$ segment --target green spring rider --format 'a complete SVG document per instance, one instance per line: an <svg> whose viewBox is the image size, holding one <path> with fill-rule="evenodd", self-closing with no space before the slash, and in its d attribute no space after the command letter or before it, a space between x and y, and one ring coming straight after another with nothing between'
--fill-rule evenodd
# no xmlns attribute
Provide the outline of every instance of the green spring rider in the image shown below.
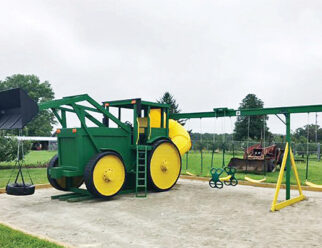
<svg viewBox="0 0 322 248"><path fill-rule="evenodd" d="M209 186L212 188L216 188L220 189L223 188L224 183L227 186L236 186L238 183L238 181L236 177L235 178L236 169L232 167L225 167L223 168L212 168L210 171L212 177L209 182ZM224 173L228 174L227 175L226 177L219 177Z"/></svg>

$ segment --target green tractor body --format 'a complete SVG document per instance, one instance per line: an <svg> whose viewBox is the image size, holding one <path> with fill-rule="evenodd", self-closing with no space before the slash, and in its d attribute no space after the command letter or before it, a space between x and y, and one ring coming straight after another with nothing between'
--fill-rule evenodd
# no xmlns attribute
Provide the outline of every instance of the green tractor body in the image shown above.
<svg viewBox="0 0 322 248"><path fill-rule="evenodd" d="M39 110L51 110L62 127L57 129L58 153L50 162L47 171L48 179L52 186L59 190L67 191L80 192L79 188L84 181L90 195L103 198L109 198L122 191L135 192L137 196L146 196L148 187L161 191L167 190L174 186L179 176L181 169L181 155L191 148L190 136L182 126L173 120L169 120L169 105L144 101L140 99L133 99L98 103L86 94L45 102L38 105ZM28 100L28 95L20 89L1 92L2 96L10 99L15 98L14 104L7 103L3 109L0 119L4 126L16 127L15 120L23 120L24 115L35 116L38 111L38 108L34 108L35 103L30 99L30 105L34 109L32 113L28 112L28 104L22 105L22 96ZM75 114L79 120L80 124L77 128L69 127L66 115L71 113ZM130 122L121 121L123 110L127 110L127 118L130 111L132 117ZM31 117L18 127L22 128L33 117ZM111 113L112 108L118 111L117 117ZM6 124L6 119L10 120L10 125Z"/></svg>

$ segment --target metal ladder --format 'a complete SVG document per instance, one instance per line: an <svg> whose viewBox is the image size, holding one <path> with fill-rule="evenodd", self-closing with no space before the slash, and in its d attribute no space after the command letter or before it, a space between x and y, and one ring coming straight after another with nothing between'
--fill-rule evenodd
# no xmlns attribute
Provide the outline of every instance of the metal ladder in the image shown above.
<svg viewBox="0 0 322 248"><path fill-rule="evenodd" d="M146 197L147 195L147 160L148 146L138 145L136 151L136 185L135 187L136 197Z"/></svg>

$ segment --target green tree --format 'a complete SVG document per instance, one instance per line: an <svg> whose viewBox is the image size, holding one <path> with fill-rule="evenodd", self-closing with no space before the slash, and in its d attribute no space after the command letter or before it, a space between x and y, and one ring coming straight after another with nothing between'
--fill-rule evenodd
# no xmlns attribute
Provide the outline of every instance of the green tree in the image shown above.
<svg viewBox="0 0 322 248"><path fill-rule="evenodd" d="M168 92L165 92L161 98L156 101L159 103L166 104L170 105L170 109L169 110L170 114L175 113L180 113L179 104L177 104L175 99L173 95Z"/></svg>
<svg viewBox="0 0 322 248"><path fill-rule="evenodd" d="M54 93L50 84L48 81L41 82L37 76L33 75L28 75L16 74L11 76L0 82L0 90L5 90L15 88L21 88L26 91L33 100L38 103L43 102L54 99ZM48 110L43 110L24 128L23 133L24 135L35 136L50 136L53 126L56 122L52 113Z"/></svg>
<svg viewBox="0 0 322 248"><path fill-rule="evenodd" d="M322 127L321 129L319 125L312 124L308 124L310 125L306 125L303 127L297 128L294 133L292 139L293 137L296 141L297 140L301 139L301 137L305 138L306 141L308 137L308 142L315 142L315 141L317 137L317 142L321 142L322 140ZM308 135L309 133L309 137Z"/></svg>
<svg viewBox="0 0 322 248"><path fill-rule="evenodd" d="M179 108L179 103L178 105L173 95L168 92L165 92L161 98L157 100L158 103L167 104L170 106L169 110L170 114L176 113L180 113L182 111ZM178 120L179 123L183 125L185 124L185 121L183 120Z"/></svg>
<svg viewBox="0 0 322 248"><path fill-rule="evenodd" d="M248 138L248 120L249 122L249 136L251 139L258 140L263 139L264 135L264 122L265 124L265 136L266 140L271 139L272 135L269 131L269 129L266 124L268 117L266 116L238 116L235 124L234 135L235 140L244 140ZM241 101L239 109L244 109L263 108L265 103L254 94L249 94Z"/></svg>
<svg viewBox="0 0 322 248"><path fill-rule="evenodd" d="M12 161L17 158L18 145L18 141L17 139L13 137L6 136L5 137L3 132L1 132L0 135L0 162L5 162ZM26 142L24 141L23 143L24 147L23 152L24 150L24 155L25 155L29 152L31 143L30 142ZM22 157L20 156L19 156L20 158Z"/></svg>

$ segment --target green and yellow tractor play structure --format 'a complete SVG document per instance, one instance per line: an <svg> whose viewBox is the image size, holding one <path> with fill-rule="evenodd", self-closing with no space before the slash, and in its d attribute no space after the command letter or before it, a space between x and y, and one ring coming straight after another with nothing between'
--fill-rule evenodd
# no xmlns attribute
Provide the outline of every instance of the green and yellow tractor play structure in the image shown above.
<svg viewBox="0 0 322 248"><path fill-rule="evenodd" d="M286 146L281 169L276 190L276 195L272 209L276 210L304 199L291 149L291 114L317 112L322 112L322 105L314 105L249 109L242 109L216 108L208 112L180 113L170 113L168 105L135 99L103 102L101 105L86 94L67 97L60 99L37 104L21 89L11 89L0 93L0 129L22 129L41 110L50 109L61 124L61 128L57 130L58 146L58 154L50 162L47 170L49 183L56 189L74 193L51 197L73 201L94 197L109 198L121 192L135 192L138 197L146 195L148 189L159 191L165 191L171 189L176 183L179 177L181 169L181 156L191 149L191 142L189 134L176 120L184 119L201 118L243 117L274 115L278 117L286 127ZM301 196L291 199L291 168L293 168ZM280 185L283 177L285 167L286 201L278 204L276 203ZM80 127L76 128L68 127L66 115L70 113L76 114L80 122ZM122 110L130 110L132 114L132 122L122 122ZM11 192L26 194L24 182L21 188L16 184L11 185ZM216 178L217 174L213 173L214 182L226 180ZM117 117L111 113L113 108L119 111ZM78 188L85 182L87 190ZM251 179L260 184L260 180ZM226 181L233 179L232 173L230 178ZM94 126L89 126L90 121ZM284 120L279 116L285 116ZM31 187L29 194L33 192ZM320 187L311 183L315 187Z"/></svg>
<svg viewBox="0 0 322 248"><path fill-rule="evenodd" d="M79 187L85 182L86 187L91 196L103 198L109 198L120 192L135 192L138 197L146 195L148 189L159 191L165 191L170 189L177 183L181 170L181 156L190 149L191 145L190 137L187 131L176 121L169 119L169 105L144 101L140 99L133 99L98 103L85 93L84 95L73 96L38 104L39 110L51 109L62 127L57 130L58 154L51 159L47 170L48 180L53 187L59 190L80 193L85 193ZM2 114L0 118L0 123L7 123L1 128L6 129L21 128L32 119L23 119L23 113L27 113L31 116L37 115L38 109L33 108L32 111L28 111L28 106L35 106L34 102L30 101L22 103L22 98L28 98L27 94L19 88L0 93L1 98L11 95L9 100L17 104L9 103L7 107L2 107ZM66 113L75 113L81 123L79 128L68 128ZM133 124L121 121L122 113L125 108L133 112ZM111 112L112 107L119 111L117 118ZM102 120L96 119L94 115L100 116ZM22 125L16 125L18 118ZM95 127L88 126L90 121ZM110 125L114 122L114 128Z"/></svg>

